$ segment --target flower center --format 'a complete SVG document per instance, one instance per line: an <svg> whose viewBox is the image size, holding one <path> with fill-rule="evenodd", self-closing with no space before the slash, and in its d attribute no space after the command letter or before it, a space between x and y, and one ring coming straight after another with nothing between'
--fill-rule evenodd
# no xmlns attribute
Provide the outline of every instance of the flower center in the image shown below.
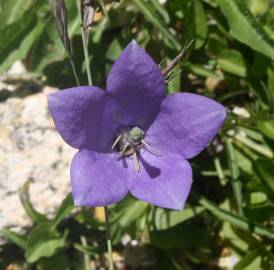
<svg viewBox="0 0 274 270"><path fill-rule="evenodd" d="M128 156L132 154L139 151L143 145L143 143L142 142L145 134L143 130L136 126L137 127L131 127L127 128L120 133L118 135L115 140L114 144L112 145L112 149L114 149L122 155L124 156Z"/></svg>
<svg viewBox="0 0 274 270"><path fill-rule="evenodd" d="M120 155L124 157L133 156L134 163L134 167L136 171L140 171L140 164L139 157L140 151L144 146L149 151L157 155L160 154L151 147L144 141L145 133L143 130L136 126L134 127L129 127L119 133L114 142L112 146L112 150L115 149Z"/></svg>

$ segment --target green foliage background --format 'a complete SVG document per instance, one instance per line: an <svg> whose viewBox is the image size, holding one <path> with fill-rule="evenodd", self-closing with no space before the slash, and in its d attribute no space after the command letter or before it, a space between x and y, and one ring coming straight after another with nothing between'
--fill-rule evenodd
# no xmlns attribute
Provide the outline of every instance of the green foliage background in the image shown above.
<svg viewBox="0 0 274 270"><path fill-rule="evenodd" d="M157 254L158 266L154 269L219 269L218 259L233 254L239 259L233 269L274 269L274 114L274 2L269 0L170 0L161 5L157 0L125 0L107 5L107 16L98 14L90 35L90 63L94 84L104 87L106 76L111 66L124 48L134 37L159 64L164 58L167 63L176 56L186 42L194 40L188 54L176 76L168 85L169 92L187 91L206 95L224 104L231 112L229 118L220 134L209 148L191 162L194 173L193 188L185 210L181 212L160 209L129 197L111 208L111 221L114 250L121 252L126 248L121 246L121 237L126 233L139 241L141 247L148 246ZM0 247L0 268L4 269L10 263L16 261L25 262L25 269L57 270L68 269L87 269L87 258L96 259L106 251L104 224L86 208L73 213L71 194L65 199L53 220L49 220L35 210L28 198L28 183L21 190L21 200L34 225L22 236L6 228L0 232L9 241ZM23 60L29 72L36 78L44 78L46 84L62 87L75 85L71 68L57 33L54 19L48 1L36 0L0 0L0 74L4 72L17 60ZM81 40L75 2L67 0L69 31L73 47L73 57L82 84L87 84Z"/></svg>

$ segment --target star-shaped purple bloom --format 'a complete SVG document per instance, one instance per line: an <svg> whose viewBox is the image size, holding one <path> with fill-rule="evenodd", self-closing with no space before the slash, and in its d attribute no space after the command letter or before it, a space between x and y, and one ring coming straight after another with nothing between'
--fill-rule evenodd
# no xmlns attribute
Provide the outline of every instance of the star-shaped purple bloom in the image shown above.
<svg viewBox="0 0 274 270"><path fill-rule="evenodd" d="M158 206L173 209L182 209L190 191L192 180L192 170L187 160L195 156L203 150L215 136L226 117L226 109L220 104L208 98L198 95L186 93L165 94L166 89L165 80L158 66L151 58L136 42L132 41L114 64L107 80L107 90L104 91L97 87L85 86L71 88L49 95L48 99L50 111L57 129L65 141L73 147L79 149L71 164L71 173L72 193L76 205L89 206L105 206L119 201L126 196L128 192L140 199Z"/></svg>

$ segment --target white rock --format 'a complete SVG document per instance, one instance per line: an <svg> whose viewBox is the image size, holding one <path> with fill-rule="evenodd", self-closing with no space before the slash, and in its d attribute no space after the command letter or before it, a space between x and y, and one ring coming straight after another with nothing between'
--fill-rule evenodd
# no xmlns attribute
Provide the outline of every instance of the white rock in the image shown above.
<svg viewBox="0 0 274 270"><path fill-rule="evenodd" d="M36 209L48 215L52 214L70 190L69 169L70 162L76 150L66 145L55 129L52 121L48 112L46 95L51 92L56 91L56 89L46 87L41 93L30 95L22 99L16 98L11 98L0 104L0 119L1 125L0 142L0 229L7 226L18 227L29 225L31 221L26 215L19 198L19 189L27 180L31 180L30 191L30 195L31 201Z"/></svg>

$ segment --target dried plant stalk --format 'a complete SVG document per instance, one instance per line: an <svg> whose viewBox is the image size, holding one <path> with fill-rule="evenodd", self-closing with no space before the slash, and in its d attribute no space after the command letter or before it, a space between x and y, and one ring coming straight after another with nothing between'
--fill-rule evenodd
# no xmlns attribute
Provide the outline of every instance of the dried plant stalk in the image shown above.
<svg viewBox="0 0 274 270"><path fill-rule="evenodd" d="M176 66L181 63L181 62L186 55L186 54L188 50L192 44L194 40L193 40L188 43L185 44L180 54L175 57L166 67L161 70L162 73L165 77L169 75L169 74L175 67Z"/></svg>
<svg viewBox="0 0 274 270"><path fill-rule="evenodd" d="M52 8L56 22L58 33L60 38L67 53L71 58L72 55L71 44L70 39L68 34L67 19L67 13L65 4L64 0L49 0L49 2Z"/></svg>
<svg viewBox="0 0 274 270"><path fill-rule="evenodd" d="M82 18L83 26L85 34L86 43L88 46L89 38L89 34L91 27L91 26L93 22L95 11L94 7L92 5L93 0L84 0L82 3Z"/></svg>
<svg viewBox="0 0 274 270"><path fill-rule="evenodd" d="M79 82L74 63L73 64L71 42L68 34L67 17L67 12L64 0L49 0L49 4L51 5L56 22L57 30L60 38L68 56L70 63L72 67L74 76L78 86Z"/></svg>

